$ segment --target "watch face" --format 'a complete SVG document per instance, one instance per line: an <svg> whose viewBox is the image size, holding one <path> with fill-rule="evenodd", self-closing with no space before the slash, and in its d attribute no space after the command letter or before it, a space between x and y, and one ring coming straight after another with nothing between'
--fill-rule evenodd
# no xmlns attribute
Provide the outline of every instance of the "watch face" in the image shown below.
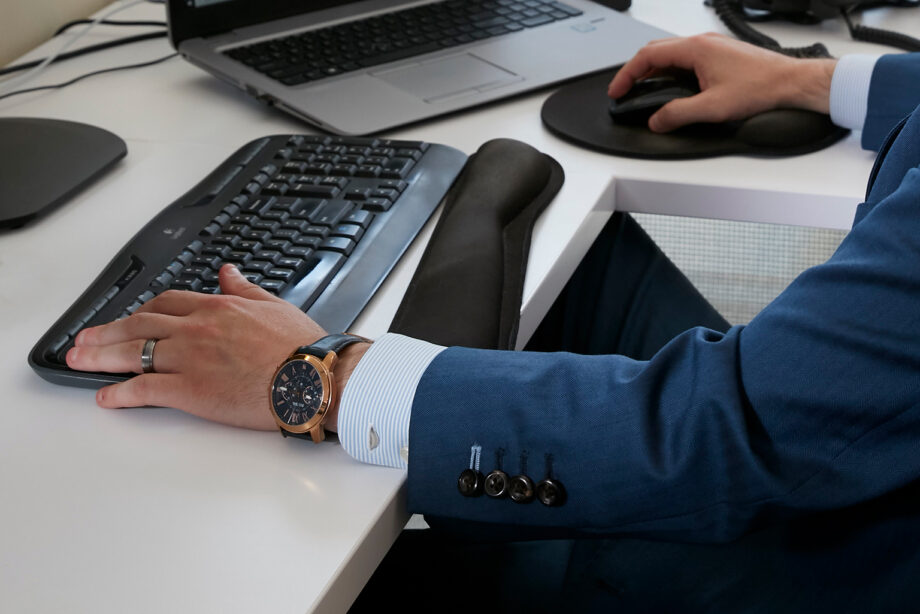
<svg viewBox="0 0 920 614"><path fill-rule="evenodd" d="M322 406L324 389L322 379L314 366L305 360L294 360L288 362L281 367L276 376L272 385L271 396L272 405L277 416L287 425L296 426L305 424L315 416Z"/></svg>

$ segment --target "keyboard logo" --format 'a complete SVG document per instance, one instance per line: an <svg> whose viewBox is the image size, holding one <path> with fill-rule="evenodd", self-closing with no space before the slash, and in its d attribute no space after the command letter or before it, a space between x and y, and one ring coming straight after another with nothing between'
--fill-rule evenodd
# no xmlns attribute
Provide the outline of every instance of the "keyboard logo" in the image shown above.
<svg viewBox="0 0 920 614"><path fill-rule="evenodd" d="M181 237L186 231L186 227L181 227L176 228L172 227L167 227L162 230L162 233L169 238L175 240Z"/></svg>

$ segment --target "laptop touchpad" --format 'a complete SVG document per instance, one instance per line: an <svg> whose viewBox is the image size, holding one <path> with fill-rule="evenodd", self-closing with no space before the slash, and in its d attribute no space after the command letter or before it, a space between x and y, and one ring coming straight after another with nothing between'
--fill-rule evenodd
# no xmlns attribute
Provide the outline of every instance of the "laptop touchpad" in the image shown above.
<svg viewBox="0 0 920 614"><path fill-rule="evenodd" d="M522 76L518 75L470 54L464 54L401 67L390 70L371 73L376 77L427 102L434 103L449 100L462 95L467 95L485 91L523 80Z"/></svg>

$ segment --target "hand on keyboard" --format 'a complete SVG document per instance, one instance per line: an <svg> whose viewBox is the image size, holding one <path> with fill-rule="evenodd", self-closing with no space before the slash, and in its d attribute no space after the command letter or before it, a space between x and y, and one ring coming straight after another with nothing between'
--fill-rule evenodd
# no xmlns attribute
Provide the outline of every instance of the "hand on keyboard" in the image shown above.
<svg viewBox="0 0 920 614"><path fill-rule="evenodd" d="M327 333L298 308L246 280L234 265L225 265L219 272L221 296L187 291L167 291L146 303L132 316L80 332L66 358L68 366L76 370L122 373L141 373L141 355L146 339L158 339L154 353L154 373L145 373L98 390L96 399L100 407L115 408L146 406L174 407L203 418L229 425L270 431L277 428L269 408L268 391L271 377L282 362L296 347L312 343ZM368 344L356 344L344 350L334 372L340 394L356 362L367 349ZM326 424L328 431L336 428L337 408L331 408Z"/></svg>
<svg viewBox="0 0 920 614"><path fill-rule="evenodd" d="M76 371L65 365L65 357L82 330L127 317L171 288L211 295L219 293L218 270L227 263L236 265L248 281L304 311L323 328L336 332L347 331L442 200L467 160L462 152L445 146L414 141L308 135L277 135L251 141L234 152L210 174L151 219L114 257L100 275L33 347L28 360L37 373L53 383L97 387L126 380L136 365L129 365L124 371Z"/></svg>

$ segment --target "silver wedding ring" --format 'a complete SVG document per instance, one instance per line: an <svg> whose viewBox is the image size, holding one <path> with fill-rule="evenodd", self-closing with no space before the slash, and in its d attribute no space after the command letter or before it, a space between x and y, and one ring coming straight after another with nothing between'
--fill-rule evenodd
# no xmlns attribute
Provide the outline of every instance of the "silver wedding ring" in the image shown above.
<svg viewBox="0 0 920 614"><path fill-rule="evenodd" d="M154 350L158 340L156 339L148 339L144 344L141 355L141 365L143 373L155 373L154 362Z"/></svg>

